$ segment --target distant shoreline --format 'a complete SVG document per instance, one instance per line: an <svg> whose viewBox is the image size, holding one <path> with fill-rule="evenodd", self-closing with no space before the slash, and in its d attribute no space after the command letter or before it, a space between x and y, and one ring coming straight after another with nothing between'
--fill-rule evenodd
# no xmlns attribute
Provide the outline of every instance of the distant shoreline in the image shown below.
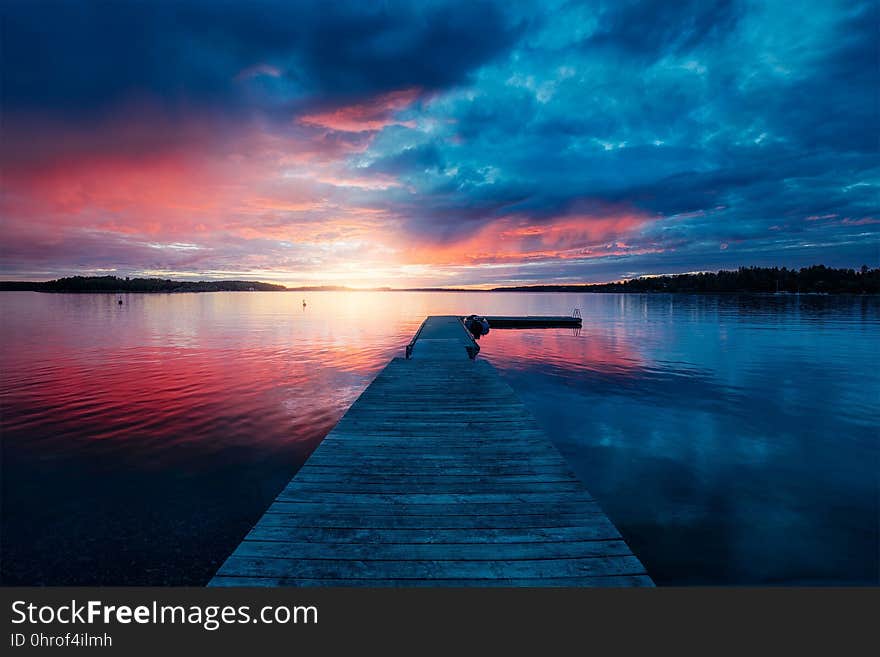
<svg viewBox="0 0 880 657"><path fill-rule="evenodd" d="M789 297L806 296L880 296L880 292L789 292L785 291L771 292L748 290L716 291L681 290L651 290L647 291L619 290L561 289L557 290L535 289L518 289L495 288L491 289L453 288L340 288L333 289L323 288L312 289L290 288L282 290L242 290L230 289L192 290L58 290L45 290L25 288L6 288L4 282L0 282L0 292L37 292L47 294L101 294L112 295L197 294L220 292L249 292L316 293L339 292L364 293L462 293L485 294L511 293L524 294L530 293L571 294L640 294L655 295L670 294L693 295L729 295L748 294L752 295Z"/></svg>
<svg viewBox="0 0 880 657"><path fill-rule="evenodd" d="M783 268L761 268L755 267L699 273L641 277L619 282L590 284L546 284L500 287L486 289L417 287L413 288L353 288L342 286L306 286L292 287L255 281L178 281L154 278L83 277L77 276L42 282L0 281L0 291L31 291L55 293L105 293L109 294L235 291L312 292L338 291L353 292L369 291L408 292L550 292L573 293L641 293L726 294L755 293L789 295L805 294L822 295L841 294L880 295L880 268L838 269L816 265L798 270Z"/></svg>
<svg viewBox="0 0 880 657"><path fill-rule="evenodd" d="M499 288L485 289L463 288L288 288L281 290L249 290L227 289L193 290L46 290L26 288L5 288L5 282L0 281L0 292L30 291L48 294L98 294L115 295L129 294L142 295L165 294L198 294L216 292L241 292L324 293L329 292L380 293L465 293L484 294L501 293L600 294L634 294L658 295L667 294L721 296L730 296L744 294L766 296L790 297L807 296L821 297L826 296L880 296L880 292L818 292L814 291L798 292L770 292L740 289L728 291L671 290L629 290L583 289L593 286L587 285L577 289L553 289Z"/></svg>

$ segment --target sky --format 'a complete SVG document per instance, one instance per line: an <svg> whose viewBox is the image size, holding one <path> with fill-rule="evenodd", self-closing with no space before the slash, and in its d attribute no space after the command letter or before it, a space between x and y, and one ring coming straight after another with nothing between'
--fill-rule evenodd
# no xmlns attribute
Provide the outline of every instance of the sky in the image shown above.
<svg viewBox="0 0 880 657"><path fill-rule="evenodd" d="M247 279L305 285L482 287L513 284L601 282L643 275L735 268L742 265L880 266L880 138L878 116L880 15L877 2L719 0L451 2L126 1L0 0L0 168L0 279L43 280L68 275L158 276L185 279Z"/></svg>

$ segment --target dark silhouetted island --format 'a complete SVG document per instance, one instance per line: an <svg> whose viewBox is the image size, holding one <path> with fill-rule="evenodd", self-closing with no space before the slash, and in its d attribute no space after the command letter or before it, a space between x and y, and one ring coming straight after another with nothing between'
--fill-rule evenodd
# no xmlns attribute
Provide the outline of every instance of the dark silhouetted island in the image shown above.
<svg viewBox="0 0 880 657"><path fill-rule="evenodd" d="M113 276L87 277L75 276L44 282L0 282L0 290L25 290L47 292L105 292L112 293L135 292L162 292L166 293L179 292L244 291L286 291L286 286L250 281L177 281L155 278L121 278Z"/></svg>
<svg viewBox="0 0 880 657"><path fill-rule="evenodd" d="M827 268L823 264L799 269L752 267L743 267L733 271L724 270L716 272L641 277L614 283L575 285L542 285L494 288L493 291L558 292L625 293L680 293L703 294L752 293L818 293L841 294L880 294L880 268L871 269L863 265L859 270Z"/></svg>
<svg viewBox="0 0 880 657"><path fill-rule="evenodd" d="M871 269L864 265L859 269L828 268L822 264L799 269L752 267L743 267L738 270L641 277L619 282L594 284L544 284L486 289L460 288L351 288L343 286L318 286L286 287L282 285L251 281L177 281L155 278L121 278L113 276L90 277L76 276L44 282L0 281L0 291L81 292L147 292L278 291L314 292L323 291L501 292L650 293L724 294L737 293L813 293L836 294L880 294L880 268Z"/></svg>

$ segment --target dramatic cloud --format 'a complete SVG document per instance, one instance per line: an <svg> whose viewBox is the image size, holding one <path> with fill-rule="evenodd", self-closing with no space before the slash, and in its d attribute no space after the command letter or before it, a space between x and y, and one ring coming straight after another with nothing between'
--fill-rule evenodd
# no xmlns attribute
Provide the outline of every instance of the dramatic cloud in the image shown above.
<svg viewBox="0 0 880 657"><path fill-rule="evenodd" d="M162 274L195 278L243 276L294 283L345 283L355 285L484 285L547 281L600 281L635 275L757 264L880 265L880 165L877 160L878 10L875 2L556 2L220 2L32 2L4 0L0 44L3 119L0 129L0 275L5 278L45 278L74 273Z"/></svg>
<svg viewBox="0 0 880 657"><path fill-rule="evenodd" d="M419 95L419 89L415 88L391 92L351 105L339 107L322 112L304 114L298 119L302 124L317 126L339 131L355 132L380 130L390 125L404 125L408 127L415 127L414 121L398 122L393 118L396 113L412 104Z"/></svg>

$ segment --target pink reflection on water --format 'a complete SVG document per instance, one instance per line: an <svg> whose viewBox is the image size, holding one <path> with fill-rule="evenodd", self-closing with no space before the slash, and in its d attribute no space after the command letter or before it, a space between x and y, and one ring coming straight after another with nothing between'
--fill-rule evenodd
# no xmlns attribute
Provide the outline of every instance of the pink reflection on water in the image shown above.
<svg viewBox="0 0 880 657"><path fill-rule="evenodd" d="M5 435L26 449L50 453L76 450L78 445L96 445L144 465L176 458L181 445L205 454L244 447L297 452L299 461L309 453L391 357L399 356L424 317L430 314L559 314L565 298L527 295L354 293L237 293L126 295L119 306L116 295L64 295L7 293L1 328L7 345L0 355ZM568 370L626 373L643 366L646 359L620 323L592 324L588 317L579 336L568 330L493 331L481 341L482 355L503 367L548 366Z"/></svg>
<svg viewBox="0 0 880 657"><path fill-rule="evenodd" d="M272 450L291 449L307 455L404 341L398 334L412 329L407 321L386 322L383 313L364 314L354 323L343 316L361 312L359 300L350 299L333 313L327 312L327 299L315 298L305 313L295 295L127 295L120 307L114 295L30 295L16 313L4 314L3 335L15 348L4 348L1 357L4 434L28 449L48 452L74 450L76 445L103 443L102 449L123 452L143 463L173 459L176 447L187 445L207 454L240 445Z"/></svg>
<svg viewBox="0 0 880 657"><path fill-rule="evenodd" d="M588 324L579 331L568 329L503 330L492 331L481 342L481 355L506 368L510 367L520 369L530 368L555 367L570 371L586 370L609 374L626 374L643 368L648 360L625 333L592 326Z"/></svg>

